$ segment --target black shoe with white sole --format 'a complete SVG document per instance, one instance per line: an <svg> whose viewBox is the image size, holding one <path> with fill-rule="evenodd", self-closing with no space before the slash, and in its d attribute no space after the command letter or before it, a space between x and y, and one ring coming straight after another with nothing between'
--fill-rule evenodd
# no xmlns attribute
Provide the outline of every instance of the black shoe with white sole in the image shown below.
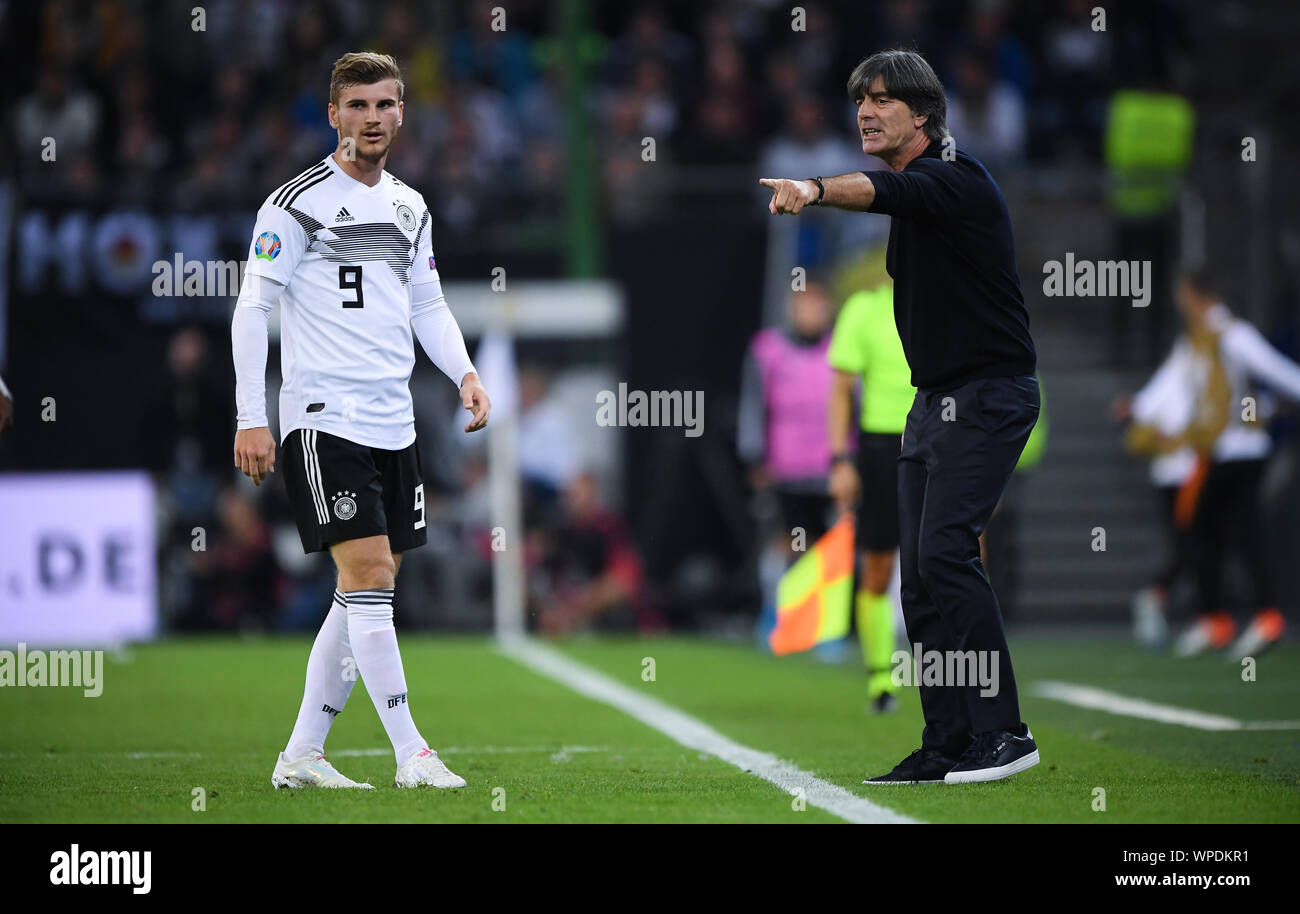
<svg viewBox="0 0 1300 914"><path fill-rule="evenodd" d="M887 774L864 780L863 784L876 785L902 785L944 783L946 773L957 763L957 759L923 747L912 753Z"/></svg>
<svg viewBox="0 0 1300 914"><path fill-rule="evenodd" d="M979 734L957 763L946 775L944 781L949 784L982 782L1003 779L1023 771L1039 763L1039 754L1031 732L1025 727L1023 736L1007 731L990 731Z"/></svg>

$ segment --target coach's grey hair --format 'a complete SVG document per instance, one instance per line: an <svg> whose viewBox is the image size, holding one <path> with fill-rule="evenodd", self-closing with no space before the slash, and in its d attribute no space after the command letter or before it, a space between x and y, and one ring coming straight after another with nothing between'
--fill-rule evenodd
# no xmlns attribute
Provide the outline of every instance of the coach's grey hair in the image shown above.
<svg viewBox="0 0 1300 914"><path fill-rule="evenodd" d="M856 104L860 104L876 76L880 76L889 95L906 103L916 115L929 115L922 129L932 141L941 142L948 133L946 122L946 97L942 84L928 62L917 52L899 49L880 51L862 60L852 72L847 83L848 96Z"/></svg>

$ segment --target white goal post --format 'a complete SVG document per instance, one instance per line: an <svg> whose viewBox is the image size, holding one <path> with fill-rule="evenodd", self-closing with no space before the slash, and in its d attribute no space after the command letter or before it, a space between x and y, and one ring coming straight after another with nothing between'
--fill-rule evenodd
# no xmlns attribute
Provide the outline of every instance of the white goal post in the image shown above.
<svg viewBox="0 0 1300 914"><path fill-rule="evenodd" d="M493 550L493 631L499 640L511 640L525 635L526 586L522 544L524 537L518 443L518 393L514 341L533 339L613 339L624 324L624 298L618 285L600 280L503 281L504 290L494 291L495 282L444 282L444 294L466 338L479 341L473 358L494 405L488 427L488 480L494 541L500 537L505 547Z"/></svg>

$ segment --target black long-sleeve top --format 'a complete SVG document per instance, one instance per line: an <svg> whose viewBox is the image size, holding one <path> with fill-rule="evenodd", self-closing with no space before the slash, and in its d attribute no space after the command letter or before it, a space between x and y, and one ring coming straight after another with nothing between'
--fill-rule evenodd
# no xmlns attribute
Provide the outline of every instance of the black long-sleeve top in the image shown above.
<svg viewBox="0 0 1300 914"><path fill-rule="evenodd" d="M1004 197L982 163L956 148L951 161L944 161L940 145L933 142L901 171L866 171L876 190L870 211L892 215L886 267L894 282L894 310L897 327L910 368L912 385L926 391L949 390L980 378L1035 374L1036 356L1018 277L1011 223Z"/></svg>

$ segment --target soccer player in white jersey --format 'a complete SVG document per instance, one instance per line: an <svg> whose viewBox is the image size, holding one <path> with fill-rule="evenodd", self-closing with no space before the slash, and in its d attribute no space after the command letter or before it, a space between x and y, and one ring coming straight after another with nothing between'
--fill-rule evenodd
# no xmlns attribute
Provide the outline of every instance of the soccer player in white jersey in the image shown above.
<svg viewBox="0 0 1300 914"><path fill-rule="evenodd" d="M368 52L344 54L332 69L328 118L340 137L336 151L272 193L258 212L245 278L232 321L232 344L237 383L238 428L234 448L235 465L259 485L276 466L275 444L266 417L267 317L278 300L281 306L282 387L278 408L286 487L306 552L329 550L339 572L334 599L309 655L304 696L294 729L273 770L273 787L372 787L344 777L324 757L324 744L333 719L345 706L358 671L394 748L397 786L464 787L465 781L447 769L415 726L407 701L407 687L393 623L392 595L403 552L426 543L424 493L409 380L414 361L413 333L433 362L458 385L464 407L472 413L466 433L485 427L491 403L467 354L462 334L444 299L431 245L430 213L422 196L383 169L390 147L403 121L403 82L393 57Z"/></svg>

